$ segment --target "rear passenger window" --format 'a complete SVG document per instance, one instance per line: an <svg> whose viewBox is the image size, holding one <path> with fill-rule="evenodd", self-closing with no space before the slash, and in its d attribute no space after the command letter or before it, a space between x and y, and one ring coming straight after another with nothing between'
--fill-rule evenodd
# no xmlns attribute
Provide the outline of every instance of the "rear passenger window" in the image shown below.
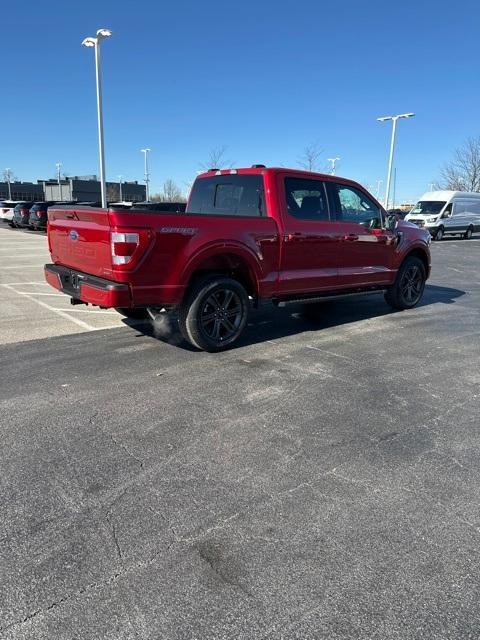
<svg viewBox="0 0 480 640"><path fill-rule="evenodd" d="M336 218L338 221L355 222L370 228L381 228L382 224L381 213L380 208L362 192L353 187L336 183L332 183L333 197Z"/></svg>
<svg viewBox="0 0 480 640"><path fill-rule="evenodd" d="M329 220L329 213L325 188L324 183L318 180L313 180L294 178L285 178L285 185L286 201L288 214L299 219L326 221Z"/></svg>
<svg viewBox="0 0 480 640"><path fill-rule="evenodd" d="M189 213L236 216L264 216L263 177L260 175L237 175L233 174L199 179L194 183L186 212Z"/></svg>

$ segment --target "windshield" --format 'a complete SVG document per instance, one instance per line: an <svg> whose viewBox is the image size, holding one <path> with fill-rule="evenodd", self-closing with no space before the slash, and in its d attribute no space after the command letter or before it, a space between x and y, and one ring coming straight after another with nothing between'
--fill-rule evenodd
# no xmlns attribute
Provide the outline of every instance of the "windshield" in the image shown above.
<svg viewBox="0 0 480 640"><path fill-rule="evenodd" d="M419 201L415 206L410 212L412 214L438 214L445 205L447 203L444 201Z"/></svg>

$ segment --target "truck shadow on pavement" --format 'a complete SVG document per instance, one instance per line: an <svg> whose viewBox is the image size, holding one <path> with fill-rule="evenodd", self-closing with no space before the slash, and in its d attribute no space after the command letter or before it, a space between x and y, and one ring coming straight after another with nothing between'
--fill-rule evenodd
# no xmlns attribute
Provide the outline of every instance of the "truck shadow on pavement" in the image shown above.
<svg viewBox="0 0 480 640"><path fill-rule="evenodd" d="M301 333L307 331L320 330L344 325L364 320L402 313L391 309L385 302L381 294L373 294L353 298L333 300L311 305L293 304L283 308L275 308L270 303L266 303L256 310L252 310L246 330L236 344L230 348L233 349ZM182 338L174 321L169 321L162 326L149 322L132 321L125 318L122 322L138 331L138 336L149 336L188 351L198 351ZM465 291L448 287L427 284L421 303L416 308L418 309L438 303L445 304L454 304L457 299L465 295Z"/></svg>

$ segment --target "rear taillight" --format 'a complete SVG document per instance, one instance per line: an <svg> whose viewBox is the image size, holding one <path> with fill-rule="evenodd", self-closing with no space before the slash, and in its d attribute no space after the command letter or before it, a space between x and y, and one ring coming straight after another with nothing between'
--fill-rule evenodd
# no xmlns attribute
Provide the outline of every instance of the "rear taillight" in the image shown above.
<svg viewBox="0 0 480 640"><path fill-rule="evenodd" d="M136 265L148 247L150 242L151 234L149 230L143 229L135 230L117 229L110 232L110 242L111 248L112 264L115 269L129 269Z"/></svg>

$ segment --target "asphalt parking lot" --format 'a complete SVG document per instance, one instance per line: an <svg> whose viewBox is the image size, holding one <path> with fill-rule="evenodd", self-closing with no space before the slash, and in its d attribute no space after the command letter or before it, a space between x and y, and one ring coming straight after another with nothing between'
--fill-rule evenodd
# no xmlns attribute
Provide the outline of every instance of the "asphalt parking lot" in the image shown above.
<svg viewBox="0 0 480 640"><path fill-rule="evenodd" d="M1 427L0 476L0 637L4 639L245 639L291 640L480 638L480 434L480 237L471 241L447 240L432 245L433 271L422 304L412 311L393 313L378 296L326 304L316 322L307 321L297 308L256 312L239 347L221 354L198 353L185 345L158 341L147 324L128 326L115 314L77 313L41 282L41 266L47 257L45 237L0 229L2 310L0 314Z"/></svg>

